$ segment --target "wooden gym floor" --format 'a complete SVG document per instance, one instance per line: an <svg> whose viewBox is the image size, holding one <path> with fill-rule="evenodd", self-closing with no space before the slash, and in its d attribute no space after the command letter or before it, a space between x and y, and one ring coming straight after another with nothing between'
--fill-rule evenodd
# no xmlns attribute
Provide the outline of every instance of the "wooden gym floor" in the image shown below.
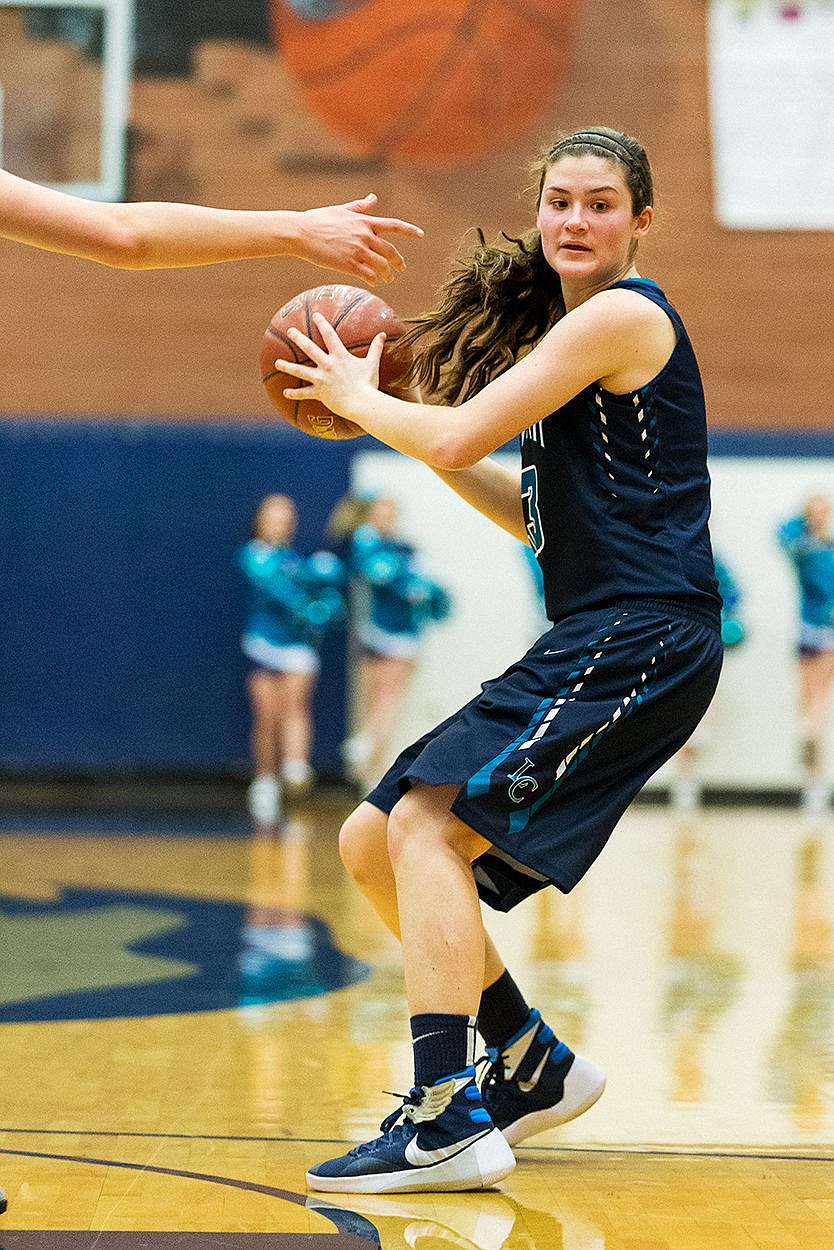
<svg viewBox="0 0 834 1250"><path fill-rule="evenodd" d="M814 822L792 811L759 808L711 809L685 818L653 805L633 808L585 882L568 898L548 890L508 917L488 915L488 924L518 981L562 1037L608 1069L607 1093L587 1115L518 1149L519 1168L495 1190L484 1194L322 1198L305 1192L305 1167L373 1134L411 1080L407 1022L397 947L341 872L335 838L345 805L331 798L298 810L283 837L255 836L237 812L0 812L0 1180L10 1204L0 1223L0 1250L286 1250L291 1247L459 1247L474 1250L832 1250L834 1230L834 815Z"/></svg>

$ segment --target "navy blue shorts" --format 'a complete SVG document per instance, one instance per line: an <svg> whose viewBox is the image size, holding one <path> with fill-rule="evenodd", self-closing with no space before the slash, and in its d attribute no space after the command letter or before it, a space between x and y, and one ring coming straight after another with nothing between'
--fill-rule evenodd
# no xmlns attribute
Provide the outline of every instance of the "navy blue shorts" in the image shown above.
<svg viewBox="0 0 834 1250"><path fill-rule="evenodd" d="M620 818L650 776L687 741L712 699L720 672L723 652L718 621L707 612L660 600L642 600L573 615L546 632L524 656L499 677L484 684L477 697L401 753L367 800L386 813L416 783L460 786L451 812L493 845L473 866L481 899L504 912L549 883L570 892L600 853Z"/></svg>

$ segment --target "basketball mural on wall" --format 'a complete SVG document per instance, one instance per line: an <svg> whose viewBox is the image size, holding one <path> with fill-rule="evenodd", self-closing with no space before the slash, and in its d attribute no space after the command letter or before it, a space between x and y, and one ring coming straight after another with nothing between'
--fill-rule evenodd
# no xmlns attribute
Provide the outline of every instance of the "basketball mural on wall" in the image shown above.
<svg viewBox="0 0 834 1250"><path fill-rule="evenodd" d="M580 0L411 0L272 0L273 31L282 61L297 84L307 108L359 153L397 163L433 168L455 165L498 149L523 132L552 102L568 67Z"/></svg>

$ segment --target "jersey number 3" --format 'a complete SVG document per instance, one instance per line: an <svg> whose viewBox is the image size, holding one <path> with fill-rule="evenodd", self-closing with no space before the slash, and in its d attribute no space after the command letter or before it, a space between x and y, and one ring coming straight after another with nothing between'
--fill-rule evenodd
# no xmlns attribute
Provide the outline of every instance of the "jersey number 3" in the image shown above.
<svg viewBox="0 0 834 1250"><path fill-rule="evenodd" d="M536 555L540 554L544 546L545 540L538 502L538 489L537 470L536 465L524 467L521 477L521 495L526 529L531 547Z"/></svg>

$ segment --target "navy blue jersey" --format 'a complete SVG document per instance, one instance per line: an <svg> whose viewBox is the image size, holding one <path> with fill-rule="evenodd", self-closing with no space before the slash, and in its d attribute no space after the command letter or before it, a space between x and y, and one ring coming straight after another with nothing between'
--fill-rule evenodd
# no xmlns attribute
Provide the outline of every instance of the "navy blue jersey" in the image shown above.
<svg viewBox="0 0 834 1250"><path fill-rule="evenodd" d="M705 404L698 364L681 318L654 281L627 278L612 285L642 293L666 312L676 331L676 345L666 365L653 380L633 393L613 394L594 383L521 436L523 502L529 539L542 568L548 617L557 622L574 613L636 598L658 598L698 605L717 618L720 606L708 528L710 505Z"/></svg>

